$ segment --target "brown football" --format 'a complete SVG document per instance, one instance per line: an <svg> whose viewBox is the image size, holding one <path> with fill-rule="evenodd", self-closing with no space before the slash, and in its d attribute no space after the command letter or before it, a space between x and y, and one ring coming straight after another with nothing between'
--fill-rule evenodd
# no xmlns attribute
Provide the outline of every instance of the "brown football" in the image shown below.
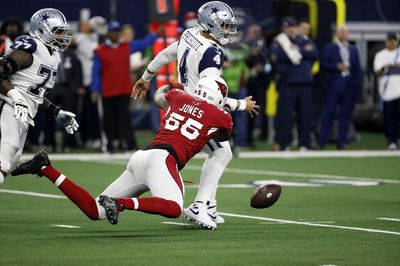
<svg viewBox="0 0 400 266"><path fill-rule="evenodd" d="M250 206L254 208L267 208L273 205L279 198L282 190L280 185L276 184L265 184L260 186L255 190L255 191L251 198L250 202Z"/></svg>

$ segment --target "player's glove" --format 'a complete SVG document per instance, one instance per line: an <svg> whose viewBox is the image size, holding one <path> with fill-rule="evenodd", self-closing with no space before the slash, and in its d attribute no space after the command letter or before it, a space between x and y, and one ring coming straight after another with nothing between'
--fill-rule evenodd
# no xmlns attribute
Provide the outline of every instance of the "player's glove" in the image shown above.
<svg viewBox="0 0 400 266"><path fill-rule="evenodd" d="M22 123L27 123L28 121L28 105L22 96L20 92L16 89L12 89L8 91L7 95L12 101L14 108L14 117Z"/></svg>
<svg viewBox="0 0 400 266"><path fill-rule="evenodd" d="M68 134L73 134L78 130L79 126L76 120L75 119L75 115L74 113L62 110L60 110L57 115L55 119L55 120L63 125L64 125L65 129Z"/></svg>

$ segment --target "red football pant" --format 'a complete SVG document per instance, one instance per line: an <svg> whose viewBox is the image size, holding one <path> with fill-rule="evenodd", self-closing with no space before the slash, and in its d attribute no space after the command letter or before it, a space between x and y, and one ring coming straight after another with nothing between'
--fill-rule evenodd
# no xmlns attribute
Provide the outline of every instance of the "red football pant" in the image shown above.
<svg viewBox="0 0 400 266"><path fill-rule="evenodd" d="M173 201L157 197L146 197L142 198L118 198L117 200L120 206L123 205L122 209L136 210L139 211L151 214L156 214L161 215L168 218L178 218L181 214L181 208L179 204Z"/></svg>

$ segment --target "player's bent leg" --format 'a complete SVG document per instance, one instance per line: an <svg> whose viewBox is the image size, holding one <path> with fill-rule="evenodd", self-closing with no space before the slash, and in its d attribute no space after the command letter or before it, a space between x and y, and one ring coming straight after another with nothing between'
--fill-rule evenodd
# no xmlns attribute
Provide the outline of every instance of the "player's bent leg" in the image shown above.
<svg viewBox="0 0 400 266"><path fill-rule="evenodd" d="M139 211L151 214L155 214L170 218L177 218L182 214L183 198L183 187L181 178L177 169L175 159L167 151L155 149L153 150L139 151L134 154L128 164L127 170L133 173L137 178L137 182L141 184L145 184L151 192L152 197L142 197L124 198L122 197L114 199L117 207L113 207L114 203L108 204L111 212L107 212L107 217L111 223L116 218L112 217L116 210L119 211L126 209Z"/></svg>
<svg viewBox="0 0 400 266"><path fill-rule="evenodd" d="M95 199L84 189L76 184L70 180L51 165L51 163L45 151L41 150L31 159L17 166L11 173L13 176L25 174L36 174L41 176L45 176L52 182L83 212L92 220L99 220L99 215L98 206Z"/></svg>

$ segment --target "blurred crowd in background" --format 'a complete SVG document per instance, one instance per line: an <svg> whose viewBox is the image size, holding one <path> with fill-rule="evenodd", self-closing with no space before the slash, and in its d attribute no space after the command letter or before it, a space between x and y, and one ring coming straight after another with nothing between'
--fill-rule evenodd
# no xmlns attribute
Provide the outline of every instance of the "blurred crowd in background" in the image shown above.
<svg viewBox="0 0 400 266"><path fill-rule="evenodd" d="M333 42L318 48L310 36L310 24L307 20L286 16L281 20L277 31L264 32L259 25L253 24L242 30L237 42L226 46L223 76L229 87L229 97L239 99L252 95L261 108L260 115L252 119L244 112L233 112L235 131L233 141L235 147L253 147L261 141L272 143L273 150L298 150L323 149L328 142L336 143L337 149L346 149L351 142L357 139L357 133L351 119L356 104L360 101L363 87L363 75L357 48L348 42L348 29L344 24L332 31ZM47 97L62 108L74 112L80 125L79 134L72 136L68 135L44 114L38 114L28 136L27 148L36 149L41 146L55 152L67 152L75 148L85 148L107 152L136 150L138 146L134 131L141 129L156 131L159 123L158 111L149 94L146 100L133 101L130 97L132 85L139 79L148 63L153 57L152 46L156 39L164 37L162 31L150 33L145 38L136 39L133 24L120 25L117 21L107 21L102 17L96 16L80 22L71 45L62 55L54 89L48 93ZM389 32L381 47L395 58L393 62L381 59L373 70L377 76L383 117L388 150L396 150L399 136L399 125L400 93L390 91L400 91L400 85L395 77L388 85L389 76L400 74L400 61L397 32ZM21 19L11 18L3 20L0 30L0 55L7 53L12 42L18 35L25 34ZM179 32L186 28L196 26L196 12L188 12ZM386 91L390 92L390 97L385 96ZM112 47L111 52L103 47Z"/></svg>

